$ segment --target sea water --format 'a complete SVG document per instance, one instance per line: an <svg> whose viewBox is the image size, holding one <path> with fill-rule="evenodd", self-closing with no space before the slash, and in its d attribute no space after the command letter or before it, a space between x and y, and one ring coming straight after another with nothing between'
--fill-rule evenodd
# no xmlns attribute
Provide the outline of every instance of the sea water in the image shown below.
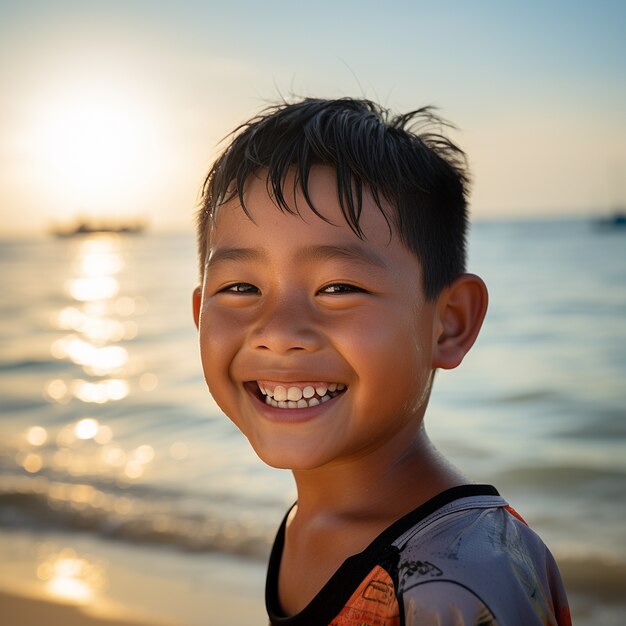
<svg viewBox="0 0 626 626"><path fill-rule="evenodd" d="M203 381L191 308L191 292L197 281L194 236L151 234L142 236L98 236L55 239L3 240L0 246L0 523L5 551L7 538L32 542L32 572L43 582L54 583L56 564L69 554L79 563L77 546L87 537L150 555L182 553L248 561L263 567L275 529L295 493L289 473L265 467L209 396ZM470 270L483 276L490 290L490 310L478 342L457 371L438 372L426 423L432 437L444 452L475 481L492 483L543 537L559 562L580 624L621 624L624 620L626 562L626 230L601 228L584 219L478 222L470 235ZM106 565L85 561L75 579L94 586L107 575ZM9 560L0 557L0 581L18 574L1 570Z"/></svg>

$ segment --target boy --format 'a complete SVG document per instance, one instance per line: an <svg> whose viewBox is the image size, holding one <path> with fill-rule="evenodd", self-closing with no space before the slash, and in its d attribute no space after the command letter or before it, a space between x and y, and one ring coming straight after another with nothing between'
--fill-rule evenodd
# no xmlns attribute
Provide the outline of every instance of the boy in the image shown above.
<svg viewBox="0 0 626 626"><path fill-rule="evenodd" d="M558 570L546 547L491 486L469 484L461 472L447 462L428 439L423 422L435 369L457 367L477 336L487 308L487 291L481 279L465 272L466 200L468 182L463 152L443 136L417 129L438 121L428 108L394 118L369 100L305 100L268 109L243 126L210 171L205 182L198 231L202 286L194 290L193 303L205 378L215 401L249 440L259 457L271 466L292 469L299 497L278 531L268 567L266 602L271 624L356 626L373 625L569 625L569 612Z"/></svg>

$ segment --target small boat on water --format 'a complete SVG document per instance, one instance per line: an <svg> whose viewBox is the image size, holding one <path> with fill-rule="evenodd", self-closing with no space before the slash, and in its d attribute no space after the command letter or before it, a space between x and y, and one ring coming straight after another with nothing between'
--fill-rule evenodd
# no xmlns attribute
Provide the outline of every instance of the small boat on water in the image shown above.
<svg viewBox="0 0 626 626"><path fill-rule="evenodd" d="M620 213L616 213L612 215L609 221L612 225L616 227L620 226L622 227L626 226L626 212L622 212Z"/></svg>
<svg viewBox="0 0 626 626"><path fill-rule="evenodd" d="M134 222L115 223L111 222L96 222L84 220L80 220L76 224L66 227L62 227L56 226L51 229L51 233L55 236L61 238L66 238L97 234L122 234L135 235L142 234L146 228L146 224L140 221Z"/></svg>
<svg viewBox="0 0 626 626"><path fill-rule="evenodd" d="M595 225L601 228L606 229L626 229L626 210L624 211L615 211L609 215L595 220Z"/></svg>

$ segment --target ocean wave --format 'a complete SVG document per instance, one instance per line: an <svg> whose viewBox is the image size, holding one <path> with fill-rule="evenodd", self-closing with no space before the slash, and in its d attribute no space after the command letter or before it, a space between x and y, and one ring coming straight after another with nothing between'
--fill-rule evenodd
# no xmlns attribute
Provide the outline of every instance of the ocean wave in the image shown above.
<svg viewBox="0 0 626 626"><path fill-rule="evenodd" d="M579 491L590 486L598 488L602 486L616 492L615 495L620 494L626 497L626 472L617 469L589 467L579 465L563 466L538 465L534 466L518 467L503 471L498 478L500 484L513 487L528 487L546 489L571 489Z"/></svg>
<svg viewBox="0 0 626 626"><path fill-rule="evenodd" d="M27 358L8 361L0 362L0 372L13 372L20 373L25 370L34 371L43 371L49 373L66 368L66 364L58 360L50 358Z"/></svg>
<svg viewBox="0 0 626 626"><path fill-rule="evenodd" d="M244 511L226 518L211 510L169 501L153 500L130 493L107 491L86 483L51 481L41 477L9 476L0 476L0 525L6 529L15 528L52 529L69 532L76 531L90 532L110 539L162 546L193 552L218 552L263 560L267 558L275 529L248 512Z"/></svg>
<svg viewBox="0 0 626 626"><path fill-rule="evenodd" d="M593 420L587 420L582 423L574 425L570 425L567 429L562 430L558 435L571 439L576 439L588 441L599 440L606 440L613 441L626 439L626 410L622 408L605 407L600 410L596 409Z"/></svg>
<svg viewBox="0 0 626 626"><path fill-rule="evenodd" d="M625 600L624 593L626 586L626 562L615 557L606 555L591 554L576 556L557 556L558 565L566 588L569 593L578 593L593 597L597 600L609 604L624 604Z"/></svg>
<svg viewBox="0 0 626 626"><path fill-rule="evenodd" d="M559 397L557 390L551 389L530 389L532 390L523 391L515 393L503 394L496 399L497 402L505 404L519 404L540 402L548 400L557 400Z"/></svg>

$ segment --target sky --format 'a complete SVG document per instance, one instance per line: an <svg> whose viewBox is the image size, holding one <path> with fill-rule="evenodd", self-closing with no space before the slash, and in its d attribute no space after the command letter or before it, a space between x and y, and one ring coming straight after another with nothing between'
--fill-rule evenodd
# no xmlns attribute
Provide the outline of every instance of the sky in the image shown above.
<svg viewBox="0 0 626 626"><path fill-rule="evenodd" d="M468 154L473 177L472 210L476 218L604 214L626 202L626 2L565 0L513 2L482 1L318 0L314 2L226 0L30 1L0 1L0 236L40 232L84 214L96 218L144 219L156 230L191 231L203 178L230 130L279 97L368 97L399 113L430 104L458 128L452 136Z"/></svg>

